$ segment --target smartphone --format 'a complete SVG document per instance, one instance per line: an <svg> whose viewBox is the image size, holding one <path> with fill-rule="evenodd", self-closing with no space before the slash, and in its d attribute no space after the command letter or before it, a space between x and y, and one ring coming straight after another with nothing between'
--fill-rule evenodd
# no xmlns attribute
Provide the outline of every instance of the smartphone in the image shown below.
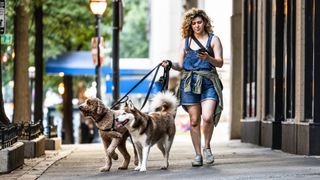
<svg viewBox="0 0 320 180"><path fill-rule="evenodd" d="M206 49L202 48L200 49L198 49L197 52L198 54L206 52Z"/></svg>

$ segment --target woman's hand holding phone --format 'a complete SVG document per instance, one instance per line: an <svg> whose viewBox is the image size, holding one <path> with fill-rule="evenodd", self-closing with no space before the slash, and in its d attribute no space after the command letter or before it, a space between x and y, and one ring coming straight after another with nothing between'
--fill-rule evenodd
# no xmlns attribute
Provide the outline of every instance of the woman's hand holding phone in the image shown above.
<svg viewBox="0 0 320 180"><path fill-rule="evenodd" d="M207 50L202 48L197 50L198 56L200 59L205 60L208 58L208 53L205 51Z"/></svg>
<svg viewBox="0 0 320 180"><path fill-rule="evenodd" d="M200 49L199 50L198 48L197 53L200 54L202 53L202 54L206 52L206 50L202 48Z"/></svg>

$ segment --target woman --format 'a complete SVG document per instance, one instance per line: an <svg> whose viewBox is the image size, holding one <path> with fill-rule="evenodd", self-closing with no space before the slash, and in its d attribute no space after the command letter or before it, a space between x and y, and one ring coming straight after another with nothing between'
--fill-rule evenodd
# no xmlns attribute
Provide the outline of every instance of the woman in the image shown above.
<svg viewBox="0 0 320 180"><path fill-rule="evenodd" d="M173 70L182 71L182 76L178 95L180 96L180 102L184 109L189 113L191 129L190 132L192 141L196 155L192 164L192 166L203 166L203 160L201 150L201 129L200 131L201 117L203 120L203 126L204 144L203 155L206 163L211 165L214 161L214 157L212 154L210 146L211 138L213 133L214 125L216 126L220 118L223 105L222 102L222 86L215 67L223 67L223 49L220 40L213 32L210 18L207 15L203 10L193 8L185 13L181 29L182 39L179 52L178 63L172 63L168 60L162 61L162 67L171 64ZM200 52L201 46L203 46L207 49ZM201 45L196 43L195 38L201 43Z"/></svg>

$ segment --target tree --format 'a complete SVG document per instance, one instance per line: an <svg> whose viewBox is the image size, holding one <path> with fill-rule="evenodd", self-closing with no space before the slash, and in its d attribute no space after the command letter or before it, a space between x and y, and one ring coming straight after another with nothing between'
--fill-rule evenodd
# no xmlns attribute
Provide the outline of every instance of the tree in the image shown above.
<svg viewBox="0 0 320 180"><path fill-rule="evenodd" d="M43 16L42 0L36 0L34 4L35 29L35 43L34 47L35 67L35 93L36 95L34 99L34 122L39 122L39 120L42 125L43 119L43 67Z"/></svg>
<svg viewBox="0 0 320 180"><path fill-rule="evenodd" d="M5 112L4 108L4 104L2 88L3 80L7 81L5 80L7 79L3 78L2 74L1 72L0 74L0 126L5 125L7 125L11 122L10 121ZM3 54L2 50L2 46L0 44L0 56L1 58ZM0 69L2 73L2 71L2 61L0 61ZM11 3L10 1L9 4ZM9 74L8 72L7 74ZM8 69L9 71L9 68Z"/></svg>
<svg viewBox="0 0 320 180"><path fill-rule="evenodd" d="M16 122L29 123L31 119L30 97L29 86L29 79L28 72L29 60L28 62L29 52L28 38L29 22L28 6L29 0L21 0L19 4L18 2L15 7L15 11L16 13L14 17L14 46L16 54L14 62L14 109L13 122L18 123Z"/></svg>
<svg viewBox="0 0 320 180"><path fill-rule="evenodd" d="M63 95L63 125L64 139L64 143L68 144L72 144L74 143L73 132L73 121L72 123L73 115L73 107L72 100L73 96L72 85L72 76L64 76L63 79L65 90L64 94Z"/></svg>
<svg viewBox="0 0 320 180"><path fill-rule="evenodd" d="M147 4L147 0L131 0L126 2L124 7L125 12L124 19L124 26L122 31L120 35L120 57L127 58L144 58L148 57L148 39L147 37L148 33Z"/></svg>
<svg viewBox="0 0 320 180"><path fill-rule="evenodd" d="M4 125L8 125L10 122L5 112L4 107L3 95L2 88L2 75L0 75L0 84L1 82L0 87L0 126ZM0 60L0 70L2 70L2 63Z"/></svg>

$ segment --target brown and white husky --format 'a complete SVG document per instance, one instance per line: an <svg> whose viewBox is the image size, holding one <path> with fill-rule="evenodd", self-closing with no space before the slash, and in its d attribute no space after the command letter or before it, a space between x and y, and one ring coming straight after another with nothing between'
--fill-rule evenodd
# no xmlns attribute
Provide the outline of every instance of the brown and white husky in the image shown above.
<svg viewBox="0 0 320 180"><path fill-rule="evenodd" d="M133 139L134 145L138 152L138 157L139 161L138 165L134 170L141 171L147 171L147 162L150 149L155 143L161 151L164 157L164 164L160 169L167 169L169 165L168 161L170 148L173 142L176 130L174 121L177 107L177 99L173 94L169 92L164 93L159 93L152 99L151 106L151 112L147 114L147 113L142 112L135 107L131 101L126 102L123 108L124 112L117 117L118 126L125 126L129 131Z"/></svg>

